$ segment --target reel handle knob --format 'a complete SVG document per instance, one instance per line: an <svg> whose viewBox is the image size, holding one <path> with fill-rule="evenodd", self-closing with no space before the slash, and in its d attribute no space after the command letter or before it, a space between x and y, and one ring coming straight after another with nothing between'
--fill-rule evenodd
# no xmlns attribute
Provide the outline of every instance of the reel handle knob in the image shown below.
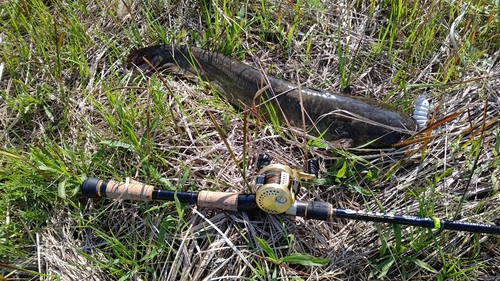
<svg viewBox="0 0 500 281"><path fill-rule="evenodd" d="M319 163L317 159L309 159L307 162L305 171L309 174L315 175L317 179L319 176Z"/></svg>
<svg viewBox="0 0 500 281"><path fill-rule="evenodd" d="M257 171L258 171L262 170L265 166L267 166L271 164L272 158L266 153L267 154L262 154L258 156L257 165Z"/></svg>

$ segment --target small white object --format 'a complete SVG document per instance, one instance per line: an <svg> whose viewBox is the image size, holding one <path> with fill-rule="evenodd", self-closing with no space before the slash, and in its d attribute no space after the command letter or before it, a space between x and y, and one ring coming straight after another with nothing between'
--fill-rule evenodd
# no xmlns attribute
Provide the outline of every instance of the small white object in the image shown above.
<svg viewBox="0 0 500 281"><path fill-rule="evenodd" d="M0 80L1 82L4 66L4 64L2 63L0 63ZM3 44L3 34L0 34L0 44Z"/></svg>
<svg viewBox="0 0 500 281"><path fill-rule="evenodd" d="M428 120L428 116L429 108L430 105L428 99L427 101L426 95L422 95L417 98L414 103L415 107L413 117L416 121L418 125L418 128L421 129L425 126Z"/></svg>

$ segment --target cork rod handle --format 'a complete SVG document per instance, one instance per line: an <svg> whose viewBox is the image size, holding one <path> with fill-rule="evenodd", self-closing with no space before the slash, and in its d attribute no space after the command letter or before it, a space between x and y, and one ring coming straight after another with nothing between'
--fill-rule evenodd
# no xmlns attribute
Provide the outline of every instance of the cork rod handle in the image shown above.
<svg viewBox="0 0 500 281"><path fill-rule="evenodd" d="M123 182L119 182L112 180L110 180L107 185L106 192L106 197L118 199L129 199L147 201L152 201L152 194L154 187L134 180Z"/></svg>
<svg viewBox="0 0 500 281"><path fill-rule="evenodd" d="M147 201L152 201L152 194L154 187L143 183L128 179L124 182L120 182L112 180L108 181L104 181L96 178L90 177L82 185L82 193L86 196L90 198L105 197L119 199L129 199Z"/></svg>

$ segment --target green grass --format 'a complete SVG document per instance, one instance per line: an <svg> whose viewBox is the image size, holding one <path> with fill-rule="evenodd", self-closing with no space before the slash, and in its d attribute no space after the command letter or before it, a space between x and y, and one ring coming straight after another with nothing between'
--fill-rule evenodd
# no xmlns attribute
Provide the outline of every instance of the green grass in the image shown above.
<svg viewBox="0 0 500 281"><path fill-rule="evenodd" d="M85 199L79 192L80 183L90 176L121 180L130 177L169 190L215 190L237 192L252 190L255 157L266 150L279 162L298 168L310 154L325 163L319 185L300 192L303 199L330 201L337 207L464 220L492 224L498 218L500 159L500 132L494 119L498 114L498 62L493 61L500 46L499 6L492 1L481 0L474 3L414 1L381 1L333 3L306 0L292 3L263 0L250 3L238 1L167 1L111 2L8 0L0 5L0 62L5 66L0 86L0 278L29 278L38 270L38 254L42 255L42 273L55 279L82 279L89 273L103 280L162 280L178 276L192 280L241 274L251 280L283 279L304 280L348 278L464 280L493 278L499 274L498 237L340 220L328 223L272 216L259 216L194 209L178 202L137 202ZM219 52L252 65L280 78L334 91L350 89L349 93L391 103L410 114L413 100L424 92L430 97L437 119L467 109L461 116L432 132L438 136L425 145L421 143L397 151L360 153L355 150L333 150L305 147L288 136L279 121L269 125L230 106L209 86L169 76L133 77L124 71L125 56L131 49L159 43L186 43ZM331 259L329 264L314 263Z"/></svg>

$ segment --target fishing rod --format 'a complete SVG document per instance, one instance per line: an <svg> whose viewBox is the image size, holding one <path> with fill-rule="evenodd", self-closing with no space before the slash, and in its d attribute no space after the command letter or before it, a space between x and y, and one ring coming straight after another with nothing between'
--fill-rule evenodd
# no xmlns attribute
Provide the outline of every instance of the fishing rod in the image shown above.
<svg viewBox="0 0 500 281"><path fill-rule="evenodd" d="M110 198L148 201L159 200L174 201L176 197L181 202L196 205L201 208L207 208L220 209L228 211L256 211L260 210L272 214L280 214L303 217L307 219L330 221L334 218L339 218L423 227L437 229L464 231L477 233L500 234L500 227L498 226L459 221L445 220L437 218L427 218L412 216L334 208L330 203L318 201L305 201L295 200L295 195L299 190L301 182L317 178L319 168L316 160L310 160L306 168L307 172L298 171L282 164L271 164L269 156L265 155L259 157L258 165L259 171L256 180L257 190L255 194L242 194L226 192L209 191L191 192L182 192L157 189L153 186L127 179L126 183L112 180L106 181L97 178L91 177L84 181L81 187L82 194L90 198L106 197Z"/></svg>

